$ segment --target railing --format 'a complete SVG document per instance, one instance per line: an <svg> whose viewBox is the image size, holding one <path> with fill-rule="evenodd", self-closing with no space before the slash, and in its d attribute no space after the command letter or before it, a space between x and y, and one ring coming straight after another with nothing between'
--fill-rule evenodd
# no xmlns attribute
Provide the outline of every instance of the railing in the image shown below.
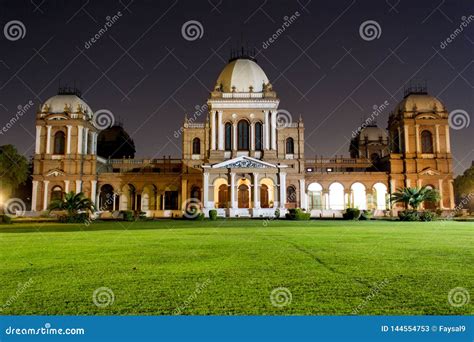
<svg viewBox="0 0 474 342"><path fill-rule="evenodd" d="M237 92L233 93L222 93L222 98L264 98L263 93L240 92Z"/></svg>
<svg viewBox="0 0 474 342"><path fill-rule="evenodd" d="M205 127L205 123L187 123L187 127L190 128L203 128Z"/></svg>

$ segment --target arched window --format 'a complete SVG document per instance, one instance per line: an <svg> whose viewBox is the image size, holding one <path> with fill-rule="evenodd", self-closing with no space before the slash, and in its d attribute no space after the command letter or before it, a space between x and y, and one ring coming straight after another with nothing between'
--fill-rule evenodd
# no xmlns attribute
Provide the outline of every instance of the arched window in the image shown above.
<svg viewBox="0 0 474 342"><path fill-rule="evenodd" d="M217 207L220 208L227 208L228 200L228 188L227 184L223 184L219 186L218 195L218 200Z"/></svg>
<svg viewBox="0 0 474 342"><path fill-rule="evenodd" d="M200 139L196 137L196 138L193 139L192 150L192 154L200 154Z"/></svg>
<svg viewBox="0 0 474 342"><path fill-rule="evenodd" d="M63 196L63 192L61 187L59 186L54 186L51 191L51 201L57 200L61 200Z"/></svg>
<svg viewBox="0 0 474 342"><path fill-rule="evenodd" d="M227 151L231 151L232 149L232 128L233 128L231 123L226 123L225 126L225 150Z"/></svg>
<svg viewBox="0 0 474 342"><path fill-rule="evenodd" d="M292 185L291 185L287 187L287 203L296 203L296 188Z"/></svg>
<svg viewBox="0 0 474 342"><path fill-rule="evenodd" d="M246 120L242 120L238 122L238 150L249 150L249 124Z"/></svg>
<svg viewBox="0 0 474 342"><path fill-rule="evenodd" d="M260 187L260 204L262 208L269 208L269 190L267 185L266 184L262 184Z"/></svg>
<svg viewBox="0 0 474 342"><path fill-rule="evenodd" d="M286 154L294 154L294 142L293 138L287 138L286 143Z"/></svg>
<svg viewBox="0 0 474 342"><path fill-rule="evenodd" d="M256 151L260 151L263 150L263 133L262 124L259 122L258 121L255 125L255 149Z"/></svg>
<svg viewBox="0 0 474 342"><path fill-rule="evenodd" d="M426 131L422 131L421 135L422 153L433 153L433 144L432 135L430 131L424 130Z"/></svg>
<svg viewBox="0 0 474 342"><path fill-rule="evenodd" d="M54 137L54 154L64 154L65 152L65 136L64 132L60 131L56 133Z"/></svg>

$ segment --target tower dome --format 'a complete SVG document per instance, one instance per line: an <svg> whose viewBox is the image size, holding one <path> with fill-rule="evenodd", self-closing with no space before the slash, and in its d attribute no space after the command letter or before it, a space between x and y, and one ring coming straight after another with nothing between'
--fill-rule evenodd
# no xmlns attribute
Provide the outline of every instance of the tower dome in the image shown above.
<svg viewBox="0 0 474 342"><path fill-rule="evenodd" d="M224 92L232 92L233 90L236 92L262 92L264 89L264 85L268 85L269 81L264 71L252 58L246 57L240 57L235 59L231 59L229 63L224 67L217 80L216 87L218 87Z"/></svg>
<svg viewBox="0 0 474 342"><path fill-rule="evenodd" d="M375 125L371 126L368 126L364 128L360 131L359 138L359 140L363 141L367 139L369 141L378 141L380 140L385 141L388 139L388 135L385 129L378 127Z"/></svg>
<svg viewBox="0 0 474 342"><path fill-rule="evenodd" d="M79 113L81 112L85 114L91 119L93 112L89 105L80 97L80 93L77 92L77 90L72 91L68 90L69 91L60 90L58 94L46 100L43 104L41 110L46 113L56 114L68 112L69 113Z"/></svg>
<svg viewBox="0 0 474 342"><path fill-rule="evenodd" d="M445 107L441 101L435 97L426 93L411 93L406 95L402 101L395 107L395 114L402 112L410 112L412 111L420 113L429 112L441 112L445 111Z"/></svg>

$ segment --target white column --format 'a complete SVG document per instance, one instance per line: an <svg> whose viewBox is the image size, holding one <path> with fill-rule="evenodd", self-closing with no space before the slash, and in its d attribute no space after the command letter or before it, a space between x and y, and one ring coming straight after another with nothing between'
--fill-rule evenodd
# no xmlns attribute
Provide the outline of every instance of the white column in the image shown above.
<svg viewBox="0 0 474 342"><path fill-rule="evenodd" d="M38 182L39 181L33 180L32 182L32 198L31 207L31 211L36 211L37 203Z"/></svg>
<svg viewBox="0 0 474 342"><path fill-rule="evenodd" d="M406 187L411 187L411 180L410 179L406 179Z"/></svg>
<svg viewBox="0 0 474 342"><path fill-rule="evenodd" d="M439 185L438 183L438 187L439 189L438 190L440 195L440 199L439 204L441 209L444 209L443 202L443 179L440 178L438 181Z"/></svg>
<svg viewBox="0 0 474 342"><path fill-rule="evenodd" d="M205 172L203 174L203 195L204 207L208 208L209 192L209 173Z"/></svg>
<svg viewBox="0 0 474 342"><path fill-rule="evenodd" d="M307 205L305 189L305 179L301 179L299 180L300 186L300 204L302 209L307 209Z"/></svg>
<svg viewBox="0 0 474 342"><path fill-rule="evenodd" d="M47 154L51 154L51 126L47 126L47 130L46 145L46 152Z"/></svg>
<svg viewBox="0 0 474 342"><path fill-rule="evenodd" d="M281 172L280 170L280 206L281 208L285 208L286 198L286 172Z"/></svg>
<svg viewBox="0 0 474 342"><path fill-rule="evenodd" d="M215 116L215 112L211 111L211 150L216 150L216 127Z"/></svg>
<svg viewBox="0 0 474 342"><path fill-rule="evenodd" d="M417 124L415 125L416 131L416 151L417 153L421 153L420 143L419 134L419 124Z"/></svg>
<svg viewBox="0 0 474 342"><path fill-rule="evenodd" d="M404 136L405 148L405 152L408 153L409 153L409 138L408 127L405 123L404 128Z"/></svg>
<svg viewBox="0 0 474 342"><path fill-rule="evenodd" d="M390 181L390 191L393 195L394 192L396 192L395 181L396 180L392 179Z"/></svg>
<svg viewBox="0 0 474 342"><path fill-rule="evenodd" d="M42 126L38 126L40 125L36 126L36 135L35 150L35 154L40 154L41 148L41 134Z"/></svg>
<svg viewBox="0 0 474 342"><path fill-rule="evenodd" d="M446 149L447 153L451 153L450 140L449 124L445 126L446 142Z"/></svg>
<svg viewBox="0 0 474 342"><path fill-rule="evenodd" d="M231 208L234 209L236 208L235 201L235 173L231 172L230 177L231 175L231 193Z"/></svg>
<svg viewBox="0 0 474 342"><path fill-rule="evenodd" d="M324 192L323 194L324 200L324 204L323 208L326 210L329 210L330 206L329 199L329 194L328 192Z"/></svg>
<svg viewBox="0 0 474 342"><path fill-rule="evenodd" d="M276 112L272 112L271 119L271 148L272 150L276 150L276 140L277 142L276 136L277 132L276 125L277 125L276 116L277 112L275 111Z"/></svg>
<svg viewBox="0 0 474 342"><path fill-rule="evenodd" d="M260 208L259 195L259 187L258 180L259 176L258 172L253 174L254 178L254 207L255 209L259 209Z"/></svg>
<svg viewBox="0 0 474 342"><path fill-rule="evenodd" d="M455 208L454 197L454 192L453 183L452 179L449 183L449 187L450 203L450 209L454 209Z"/></svg>
<svg viewBox="0 0 474 342"><path fill-rule="evenodd" d="M232 134L233 140L233 150L238 150L237 137L237 122L233 122L233 136Z"/></svg>
<svg viewBox="0 0 474 342"><path fill-rule="evenodd" d="M95 203L96 205L97 189L97 180L91 180L91 199L94 205Z"/></svg>
<svg viewBox="0 0 474 342"><path fill-rule="evenodd" d="M269 111L265 111L264 131L264 145L265 143L264 149L270 149L270 145L269 141L270 135L270 129L271 125L269 121Z"/></svg>
<svg viewBox="0 0 474 342"><path fill-rule="evenodd" d="M66 150L66 154L70 154L71 152L71 133L72 127L71 125L67 125L67 135Z"/></svg>
<svg viewBox="0 0 474 342"><path fill-rule="evenodd" d="M82 154L83 148L82 150L83 144L83 128L82 126L78 126L78 131L77 152L78 154Z"/></svg>
<svg viewBox="0 0 474 342"><path fill-rule="evenodd" d="M223 111L219 111L218 114L218 149L220 150L224 150L224 126L222 122Z"/></svg>
<svg viewBox="0 0 474 342"><path fill-rule="evenodd" d="M69 191L70 182L69 180L65 180L64 182L65 186L65 193L68 193Z"/></svg>
<svg viewBox="0 0 474 342"><path fill-rule="evenodd" d="M440 146L439 129L439 124L437 124L435 125L435 129L436 141L435 152L438 153L440 152Z"/></svg>
<svg viewBox="0 0 474 342"><path fill-rule="evenodd" d="M49 182L48 180L44 180L43 183L44 190L43 195L43 210L47 210L48 208L48 198L49 190L48 188Z"/></svg>
<svg viewBox="0 0 474 342"><path fill-rule="evenodd" d="M84 154L89 154L88 152L88 148L89 132L89 128L84 128Z"/></svg>
<svg viewBox="0 0 474 342"><path fill-rule="evenodd" d="M253 151L255 150L255 125L253 121L250 126L250 150Z"/></svg>
<svg viewBox="0 0 474 342"><path fill-rule="evenodd" d="M97 143L98 133L94 132L92 134L93 139L92 154L95 155L96 155L97 151Z"/></svg>
<svg viewBox="0 0 474 342"><path fill-rule="evenodd" d="M80 193L82 190L82 181L80 180L76 180L76 194Z"/></svg>

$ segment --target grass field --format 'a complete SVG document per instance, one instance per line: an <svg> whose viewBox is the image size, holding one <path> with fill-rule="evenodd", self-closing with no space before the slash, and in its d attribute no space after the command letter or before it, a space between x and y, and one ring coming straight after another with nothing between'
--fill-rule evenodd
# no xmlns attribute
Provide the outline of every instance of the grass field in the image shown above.
<svg viewBox="0 0 474 342"><path fill-rule="evenodd" d="M410 314L473 314L473 301L457 308L447 301L450 289L461 287L474 294L474 224L467 222L406 223L379 221L310 221L306 222L249 220L193 221L166 220L150 222L111 222L95 223L89 226L46 223L42 224L16 224L0 227L0 314L102 314L106 315L157 314L223 314L318 315L383 314L387 315ZM113 292L114 302L104 307L93 304L93 292L103 286ZM281 287L282 295L271 298L272 291ZM107 298L98 296L99 304Z"/></svg>

